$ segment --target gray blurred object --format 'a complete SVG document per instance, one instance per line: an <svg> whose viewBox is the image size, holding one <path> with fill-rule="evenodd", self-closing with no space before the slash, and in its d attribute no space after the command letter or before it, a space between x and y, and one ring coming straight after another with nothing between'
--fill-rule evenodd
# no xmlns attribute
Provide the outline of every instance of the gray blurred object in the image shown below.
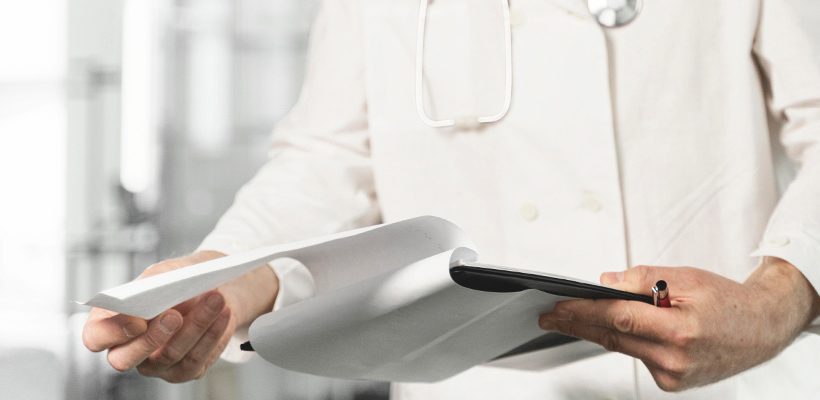
<svg viewBox="0 0 820 400"><path fill-rule="evenodd" d="M180 2L177 6L167 51L166 109L163 123L160 203L158 209L161 243L159 253L164 257L181 255L193 250L210 230L218 218L230 205L237 190L250 179L266 160L271 133L277 121L290 110L298 96L303 78L309 28L318 9L319 1L201 0Z"/></svg>
<svg viewBox="0 0 820 400"><path fill-rule="evenodd" d="M10 348L0 347L0 396L4 399L49 400L58 399L63 396L63 383L60 371L62 366L59 359L51 352L43 349L31 348Z"/></svg>

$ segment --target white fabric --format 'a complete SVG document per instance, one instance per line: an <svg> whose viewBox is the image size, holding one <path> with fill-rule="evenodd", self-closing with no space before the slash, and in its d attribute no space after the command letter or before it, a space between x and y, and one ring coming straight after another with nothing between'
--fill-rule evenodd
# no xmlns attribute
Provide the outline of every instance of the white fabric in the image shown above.
<svg viewBox="0 0 820 400"><path fill-rule="evenodd" d="M688 265L713 271L743 281L760 262L748 254L778 256L797 266L817 289L820 278L820 73L788 0L733 0L645 1L643 13L628 27L606 30L590 17L583 0L515 0L513 10L525 16L513 32L514 81L512 109L501 122L473 132L426 128L415 109L414 60L418 0L328 0L315 27L307 79L299 103L275 133L271 160L244 189L201 248L231 253L232 243L253 247L296 240L371 224L430 214L455 222L476 240L483 261L595 280L601 273L639 264L675 266ZM820 340L812 334L789 347L772 362L707 388L676 394L661 393L642 364L614 353L541 373L521 372L480 367L433 385L395 384L393 396L399 399L743 398L770 398L775 387L779 398L817 398ZM503 101L503 45L499 3L494 0L435 0L429 8L425 67L427 110L434 119L493 113ZM766 110L783 123L781 139L789 156L803 167L779 203ZM311 293L303 268L279 269L282 291L277 308Z"/></svg>

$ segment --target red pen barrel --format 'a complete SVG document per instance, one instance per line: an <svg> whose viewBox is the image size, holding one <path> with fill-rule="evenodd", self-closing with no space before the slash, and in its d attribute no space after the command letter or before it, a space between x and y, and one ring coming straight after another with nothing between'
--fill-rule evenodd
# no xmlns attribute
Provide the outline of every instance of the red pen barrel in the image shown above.
<svg viewBox="0 0 820 400"><path fill-rule="evenodd" d="M669 292L667 283L663 280L659 280L656 284L652 289L653 297L654 302L657 307L662 307L666 308L671 307L671 302L669 298Z"/></svg>

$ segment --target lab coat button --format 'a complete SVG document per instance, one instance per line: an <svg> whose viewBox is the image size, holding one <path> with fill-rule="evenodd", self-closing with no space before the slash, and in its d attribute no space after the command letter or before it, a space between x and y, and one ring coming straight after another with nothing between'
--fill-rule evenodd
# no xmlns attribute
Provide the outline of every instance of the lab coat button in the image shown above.
<svg viewBox="0 0 820 400"><path fill-rule="evenodd" d="M593 213L599 213L603 207L603 205L597 196L593 194L587 194L581 202L580 207L589 211Z"/></svg>
<svg viewBox="0 0 820 400"><path fill-rule="evenodd" d="M525 221L530 222L534 221L538 218L539 214L539 210L535 205L529 204L525 204L520 208L520 212L521 218Z"/></svg>
<svg viewBox="0 0 820 400"><path fill-rule="evenodd" d="M769 240L769 244L774 247L782 247L787 246L790 242L789 238L783 237L776 237Z"/></svg>
<svg viewBox="0 0 820 400"><path fill-rule="evenodd" d="M511 27L516 28L521 26L525 23L526 19L526 17L524 13L519 11L511 11L510 16L510 25Z"/></svg>

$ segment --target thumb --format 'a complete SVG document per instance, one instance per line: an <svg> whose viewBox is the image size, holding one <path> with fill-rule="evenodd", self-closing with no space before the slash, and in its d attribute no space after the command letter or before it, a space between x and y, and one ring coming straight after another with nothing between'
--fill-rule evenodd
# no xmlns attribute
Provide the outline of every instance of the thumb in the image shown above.
<svg viewBox="0 0 820 400"><path fill-rule="evenodd" d="M647 294L651 294L651 289L661 277L663 268L659 267L653 267L641 265L629 269L625 271L603 273L600 278L601 284L622 290L634 293Z"/></svg>

